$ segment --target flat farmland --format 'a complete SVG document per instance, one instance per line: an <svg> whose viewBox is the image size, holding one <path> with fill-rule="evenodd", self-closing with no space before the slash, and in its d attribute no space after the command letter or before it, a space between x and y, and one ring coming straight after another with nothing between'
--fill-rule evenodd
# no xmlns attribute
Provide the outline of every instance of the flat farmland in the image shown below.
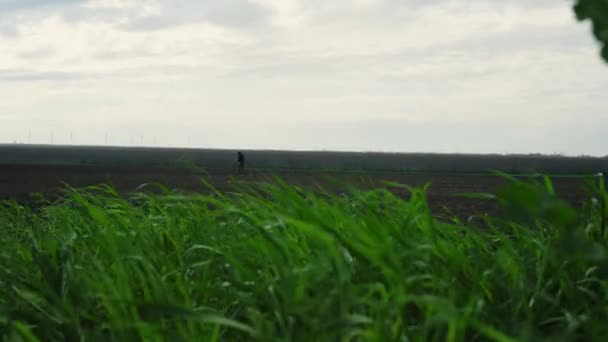
<svg viewBox="0 0 608 342"><path fill-rule="evenodd" d="M537 173L551 174L557 193L576 207L586 197L585 180L592 174L608 168L606 158L571 158L536 156L499 156L359 153L255 151L245 151L248 171L243 175L236 175L236 150L150 149L94 147L8 146L0 147L0 198L29 202L35 192L53 197L67 185L74 187L102 184L109 184L124 194L140 189L143 184L159 183L169 188L185 191L206 191L202 179L207 181L220 191L232 191L238 183L268 181L277 176L290 184L311 188L321 188L334 192L341 192L353 187L368 189L375 188L387 182L394 182L411 186L429 185L428 194L430 205L436 215L443 215L446 207L460 217L483 213L495 214L497 210L495 203L461 197L461 193L496 192L507 182L489 171L494 170L510 173L528 174ZM392 188L398 196L408 197L408 191L402 188Z"/></svg>
<svg viewBox="0 0 608 342"><path fill-rule="evenodd" d="M601 298L606 298L608 263L605 222L607 194L601 185L591 201L585 190L604 167L605 159L545 157L245 151L247 166L245 174L237 174L236 151L151 149L11 147L0 154L0 197L24 203L0 202L0 318L0 332L8 340L207 340L211 341L324 340L391 340L522 341L537 340L606 341L608 312ZM587 200L579 210L566 206L549 191L537 186L514 186L500 198L508 210L503 216L495 202L462 197L462 193L497 192L510 181L492 173L491 169L543 180L537 173L551 174L555 191L575 207ZM122 199L105 187L66 192L60 201L47 202L34 193L43 193L48 200L61 196L62 188L109 184L123 194L138 193ZM154 193L162 188L150 183L197 194ZM473 214L487 214L489 220L469 219ZM428 188L424 193L395 183ZM241 189L251 184L264 183L263 188ZM376 189L385 184L396 196ZM217 196L204 181L227 196ZM279 186L269 185L280 177L285 182Z"/></svg>

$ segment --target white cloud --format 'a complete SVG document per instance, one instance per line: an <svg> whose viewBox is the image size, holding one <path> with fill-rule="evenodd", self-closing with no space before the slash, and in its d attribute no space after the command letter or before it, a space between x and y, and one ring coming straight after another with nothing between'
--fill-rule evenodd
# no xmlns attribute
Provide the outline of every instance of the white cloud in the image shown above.
<svg viewBox="0 0 608 342"><path fill-rule="evenodd" d="M556 1L423 0L249 0L117 0L57 1L0 1L0 90L2 94L0 141L22 140L30 128L42 143L52 129L56 136L67 136L69 131L88 132L77 136L77 143L103 143L105 131L112 131L113 143L129 143L133 136L155 137L164 144L184 145L188 135L192 143L203 146L467 152L562 152L572 154L608 154L598 143L598 128L608 124L602 90L608 86L608 70L597 57L597 48L584 24L575 23L568 3Z"/></svg>

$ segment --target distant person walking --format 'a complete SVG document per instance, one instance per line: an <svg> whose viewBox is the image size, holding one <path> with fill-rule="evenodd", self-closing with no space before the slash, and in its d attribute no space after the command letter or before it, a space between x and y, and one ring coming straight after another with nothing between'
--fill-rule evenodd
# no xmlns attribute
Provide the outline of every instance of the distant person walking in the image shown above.
<svg viewBox="0 0 608 342"><path fill-rule="evenodd" d="M238 174L240 174L244 173L245 167L245 157L243 153L242 152L238 152Z"/></svg>

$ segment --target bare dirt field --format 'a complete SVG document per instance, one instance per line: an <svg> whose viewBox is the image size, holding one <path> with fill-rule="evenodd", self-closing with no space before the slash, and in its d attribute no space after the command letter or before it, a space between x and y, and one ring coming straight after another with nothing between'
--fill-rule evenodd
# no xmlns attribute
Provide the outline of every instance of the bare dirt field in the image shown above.
<svg viewBox="0 0 608 342"><path fill-rule="evenodd" d="M463 198L460 193L494 192L507 183L504 178L493 175L492 170L515 174L551 174L557 191L563 198L577 206L587 197L584 188L584 178L599 172L608 170L608 158L588 157L570 157L535 155L486 155L407 153L376 153L297 151L245 151L247 171L244 175L236 175L236 150L79 146L29 145L0 145L0 199L12 199L33 204L31 193L40 193L52 197L67 185L81 187L89 185L110 184L123 193L129 193L148 183L160 183L172 189L188 191L204 191L203 178L221 191L231 191L236 183L267 180L276 176L293 185L316 188L320 187L336 193L344 191L349 187L376 188L386 180L412 186L431 185L428 189L429 202L435 215L441 215L445 206L463 219L472 214L497 213L497 206L492 202ZM405 198L409 196L406 189L394 188L394 193Z"/></svg>
<svg viewBox="0 0 608 342"><path fill-rule="evenodd" d="M464 219L473 214L497 214L498 208L494 202L464 198L458 194L474 192L495 192L506 183L505 179L489 174L445 173L368 172L287 170L249 170L243 175L237 175L233 169L214 169L204 172L185 169L157 167L64 165L6 164L0 166L0 199L13 199L26 203L32 203L32 193L41 193L52 197L68 184L74 187L81 187L89 185L110 184L123 193L135 191L144 183L160 183L170 188L186 191L206 191L202 181L206 180L219 190L230 191L240 182L254 182L271 180L275 175L290 184L308 188L321 188L338 193L344 191L349 187L372 188L382 185L385 180L413 186L422 186L429 183L428 195L431 207L436 215L441 216L445 214L444 207L448 208L458 216ZM553 178L556 190L562 197L577 206L585 197L584 178L561 176ZM407 189L392 189L397 195L407 198L409 195Z"/></svg>

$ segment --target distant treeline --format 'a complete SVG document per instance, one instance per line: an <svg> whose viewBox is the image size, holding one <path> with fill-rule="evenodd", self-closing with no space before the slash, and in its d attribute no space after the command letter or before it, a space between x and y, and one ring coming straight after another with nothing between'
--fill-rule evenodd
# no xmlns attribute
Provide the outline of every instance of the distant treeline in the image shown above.
<svg viewBox="0 0 608 342"><path fill-rule="evenodd" d="M252 169L334 170L357 171L461 172L463 173L497 171L512 173L587 174L608 171L608 158L548 156L535 154L531 155L484 155L462 154L398 153L316 152L242 150L246 157L246 167ZM0 149L0 164L33 164L127 166L172 167L200 168L210 170L236 168L237 150L158 148L105 147L58 146L44 145L2 145Z"/></svg>

